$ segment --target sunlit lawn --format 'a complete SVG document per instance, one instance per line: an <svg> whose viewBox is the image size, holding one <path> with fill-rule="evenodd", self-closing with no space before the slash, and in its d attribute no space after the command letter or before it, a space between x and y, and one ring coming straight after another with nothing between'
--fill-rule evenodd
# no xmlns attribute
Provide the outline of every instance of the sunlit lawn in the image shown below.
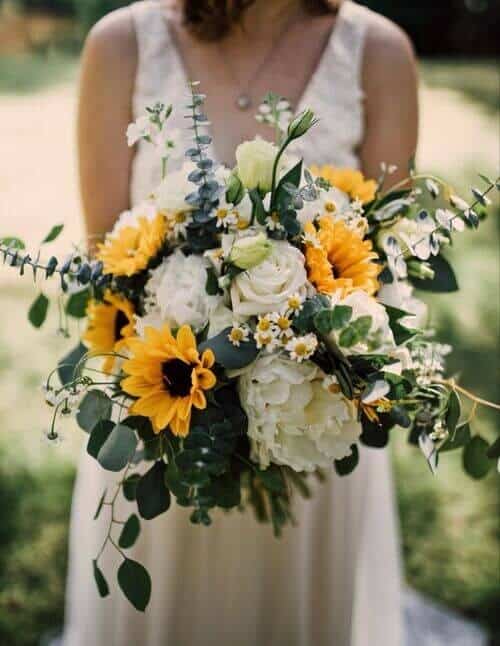
<svg viewBox="0 0 500 646"><path fill-rule="evenodd" d="M45 373L69 342L54 335L57 324L55 312L42 332L30 329L25 313L34 294L29 278L22 282L0 281L2 320L0 327L0 425L3 437L0 447L0 625L0 644L23 646L36 645L38 636L61 625L67 527L74 459L81 439L71 424L65 429L66 441L55 452L41 442L42 430L49 420L49 411L43 408L38 387ZM484 481L474 482L462 475L459 455L446 455L437 476L433 478L417 449L407 446L404 435L398 435L394 450L407 578L410 584L431 596L483 621L492 631L499 630L495 604L500 603L498 576L498 496L494 474ZM491 399L498 398L497 345L499 316L499 237L497 212L477 232L463 234L451 251L462 289L459 294L427 299L434 306L439 337L454 344L456 350L450 362L451 373L459 373L463 385ZM465 90L464 103L473 98L492 111L492 67L472 64L425 63L425 76L431 83ZM52 72L27 59L6 77L11 64L0 59L0 91L26 91L38 88L37 69L46 74L45 81L72 78L75 72L74 62L56 63ZM461 166L454 165L451 179L465 194L471 182L475 183L474 171L479 162L474 155ZM474 427L489 437L498 433L498 416L480 413ZM495 167L477 169L494 175ZM460 112L462 99L457 94L456 110Z"/></svg>

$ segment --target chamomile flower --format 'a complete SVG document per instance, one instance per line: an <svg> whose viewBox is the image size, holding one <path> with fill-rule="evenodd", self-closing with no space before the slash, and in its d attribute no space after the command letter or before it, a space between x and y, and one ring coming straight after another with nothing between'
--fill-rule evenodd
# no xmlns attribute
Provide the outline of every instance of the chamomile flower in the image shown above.
<svg viewBox="0 0 500 646"><path fill-rule="evenodd" d="M224 253L222 248L216 248L214 249L206 250L203 255L209 260L218 276L221 274L224 257Z"/></svg>
<svg viewBox="0 0 500 646"><path fill-rule="evenodd" d="M316 336L311 333L306 335L292 338L286 346L286 350L290 353L290 358L300 363L304 360L309 359L314 353L317 347L318 343Z"/></svg>
<svg viewBox="0 0 500 646"><path fill-rule="evenodd" d="M271 329L267 331L259 331L257 330L254 334L254 338L256 345L257 349L264 349L269 352L271 352L277 348L279 343L276 335L274 330Z"/></svg>
<svg viewBox="0 0 500 646"><path fill-rule="evenodd" d="M322 247L321 246L320 242L316 233L317 232L311 231L305 231L302 236L302 240L303 244L308 245L318 248Z"/></svg>
<svg viewBox="0 0 500 646"><path fill-rule="evenodd" d="M296 292L289 297L287 302L286 311L290 316L294 316L298 314L301 310L303 306L304 301L304 297L300 293Z"/></svg>
<svg viewBox="0 0 500 646"><path fill-rule="evenodd" d="M169 237L176 239L181 238L179 237L185 238L187 233L187 225L191 222L192 218L188 211L180 211L173 213L167 213L166 215L169 226Z"/></svg>
<svg viewBox="0 0 500 646"><path fill-rule="evenodd" d="M262 316L262 315L258 317L258 320L256 328L257 332L271 333L273 329L273 322L268 314Z"/></svg>
<svg viewBox="0 0 500 646"><path fill-rule="evenodd" d="M334 393L338 393L341 391L338 380L336 376L331 374L327 374L323 379L322 383L322 387L329 392Z"/></svg>
<svg viewBox="0 0 500 646"><path fill-rule="evenodd" d="M249 340L249 336L250 330L246 325L242 325L234 322L231 330L228 335L228 339L235 347L239 347L242 342L246 342Z"/></svg>
<svg viewBox="0 0 500 646"><path fill-rule="evenodd" d="M237 226L238 222L238 217L237 213L235 209L229 209L224 207L222 208L218 208L215 213L216 219L216 226L219 228L226 228L232 226Z"/></svg>

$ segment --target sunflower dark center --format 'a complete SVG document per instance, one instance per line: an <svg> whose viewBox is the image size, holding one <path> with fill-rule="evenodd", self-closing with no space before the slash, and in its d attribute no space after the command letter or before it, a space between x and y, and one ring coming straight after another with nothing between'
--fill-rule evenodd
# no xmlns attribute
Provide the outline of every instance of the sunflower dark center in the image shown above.
<svg viewBox="0 0 500 646"><path fill-rule="evenodd" d="M173 359L163 363L162 366L163 381L166 388L172 396L183 397L188 395L191 389L192 383L192 366L179 359Z"/></svg>
<svg viewBox="0 0 500 646"><path fill-rule="evenodd" d="M129 320L122 310L118 310L116 315L115 320L114 332L115 340L119 340L123 337L122 330L125 326L129 324Z"/></svg>

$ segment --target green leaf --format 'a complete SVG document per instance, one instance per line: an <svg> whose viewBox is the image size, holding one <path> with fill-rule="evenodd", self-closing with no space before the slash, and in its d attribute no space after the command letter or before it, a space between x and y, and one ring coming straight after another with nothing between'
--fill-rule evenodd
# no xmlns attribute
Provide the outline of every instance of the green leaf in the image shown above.
<svg viewBox="0 0 500 646"><path fill-rule="evenodd" d="M455 274L450 264L441 254L437 256L431 256L427 262L435 272L434 278L430 279L424 280L409 276L410 282L417 288L421 290L442 293L456 292L459 288Z"/></svg>
<svg viewBox="0 0 500 646"><path fill-rule="evenodd" d="M24 242L19 238L11 236L0 238L0 246L6 247L15 250L22 250L26 248Z"/></svg>
<svg viewBox="0 0 500 646"><path fill-rule="evenodd" d="M136 514L132 514L128 519L124 525L120 534L118 541L119 546L124 549L127 549L133 546L137 539L140 533L140 522L138 517Z"/></svg>
<svg viewBox="0 0 500 646"><path fill-rule="evenodd" d="M500 458L500 437L498 437L494 443L489 447L487 454L489 459L496 459Z"/></svg>
<svg viewBox="0 0 500 646"><path fill-rule="evenodd" d="M369 332L371 328L373 320L370 315L365 315L367 316L362 316L358 318L351 323L351 327L354 329L358 336L361 340L365 339Z"/></svg>
<svg viewBox="0 0 500 646"><path fill-rule="evenodd" d="M106 495L107 493L107 489L104 489L104 490L99 501L98 505L93 518L96 521L100 514L104 504Z"/></svg>
<svg viewBox="0 0 500 646"><path fill-rule="evenodd" d="M134 455L137 444L137 438L135 432L127 426L122 424L116 424L106 439L98 453L97 460L104 469L115 472L121 471L130 461Z"/></svg>
<svg viewBox="0 0 500 646"><path fill-rule="evenodd" d="M355 328L350 324L349 327L345 328L341 333L339 337L339 346L348 348L351 347L360 341L360 337Z"/></svg>
<svg viewBox="0 0 500 646"><path fill-rule="evenodd" d="M389 324L393 334L396 344L401 345L415 336L418 332L418 330L408 328L400 323L400 319L407 316L411 316L411 314L403 310L383 304L384 307L389 317Z"/></svg>
<svg viewBox="0 0 500 646"><path fill-rule="evenodd" d="M317 313L314 317L314 324L317 330L320 334L327 335L332 331L333 327L332 321L333 315L333 311L325 308Z"/></svg>
<svg viewBox="0 0 500 646"><path fill-rule="evenodd" d="M293 167L280 179L273 197L273 207L281 213L289 208L291 201L291 193L287 190L286 185L291 185L296 188L299 186L302 174L302 160L301 160Z"/></svg>
<svg viewBox="0 0 500 646"><path fill-rule="evenodd" d="M214 269L210 267L206 269L207 276L205 287L207 294L213 296L218 294L220 290L219 289L218 279Z"/></svg>
<svg viewBox="0 0 500 646"><path fill-rule="evenodd" d="M83 318L86 316L86 312L88 304L90 297L90 290L86 288L82 290L74 293L70 295L66 304L66 311L68 315L77 318Z"/></svg>
<svg viewBox="0 0 500 646"><path fill-rule="evenodd" d="M125 498L129 501L134 501L136 498L136 493L137 485L141 477L138 473L134 473L124 480L122 486L122 491Z"/></svg>
<svg viewBox="0 0 500 646"><path fill-rule="evenodd" d="M103 391L95 389L87 392L80 404L79 410L77 414L77 422L81 429L86 431L91 432L100 420L108 420L111 416L113 402Z"/></svg>
<svg viewBox="0 0 500 646"><path fill-rule="evenodd" d="M139 563L131 559L125 558L118 571L118 583L125 596L136 609L143 612L146 608L150 600L151 592L151 579L146 569Z"/></svg>
<svg viewBox="0 0 500 646"><path fill-rule="evenodd" d="M358 449L356 445L351 446L352 451L351 455L339 460L334 460L334 465L336 473L340 476L344 476L348 475L354 471L357 466L359 462L359 453Z"/></svg>
<svg viewBox="0 0 500 646"><path fill-rule="evenodd" d="M108 437L115 426L114 423L108 420L102 420L95 426L90 435L87 445L87 453L97 460L99 452Z"/></svg>
<svg viewBox="0 0 500 646"><path fill-rule="evenodd" d="M470 441L471 439L471 434L469 425L470 424L466 423L459 426L457 426L455 430L441 447L439 450L440 453L454 450L465 447Z"/></svg>
<svg viewBox="0 0 500 646"><path fill-rule="evenodd" d="M459 397L455 391L451 391L449 396L448 405L445 418L446 427L450 434L454 433L460 418L461 410L461 405Z"/></svg>
<svg viewBox="0 0 500 646"><path fill-rule="evenodd" d="M253 207L252 213L252 217L256 218L257 222L263 225L265 224L267 215L260 194L257 189L252 189L249 194Z"/></svg>
<svg viewBox="0 0 500 646"><path fill-rule="evenodd" d="M268 490L278 494L284 493L286 490L286 484L280 467L274 466L270 466L266 469L258 472L257 476L264 486Z"/></svg>
<svg viewBox="0 0 500 646"><path fill-rule="evenodd" d="M80 343L59 361L57 370L58 376L63 386L68 384L75 379L75 369L78 363L87 352L87 348L81 343Z"/></svg>
<svg viewBox="0 0 500 646"><path fill-rule="evenodd" d="M294 317L293 324L294 328L300 333L314 332L314 316L329 305L328 299L318 295L312 298L306 299L299 313Z"/></svg>
<svg viewBox="0 0 500 646"><path fill-rule="evenodd" d="M103 574L98 565L96 560L93 560L93 572L99 595L103 598L109 595L109 587L105 578Z"/></svg>
<svg viewBox="0 0 500 646"><path fill-rule="evenodd" d="M333 329L340 329L346 326L350 320L352 315L352 307L344 305L336 305L333 310L332 319L331 324Z"/></svg>
<svg viewBox="0 0 500 646"><path fill-rule="evenodd" d="M42 241L42 244L45 244L54 241L60 234L64 228L64 224L60 224L53 226L47 235Z"/></svg>
<svg viewBox="0 0 500 646"><path fill-rule="evenodd" d="M239 347L234 346L229 339L227 335L231 332L231 327L227 327L217 335L206 340L199 345L199 350L201 354L205 349L211 349L214 353L216 362L224 368L229 370L242 368L250 364L258 356L258 351L255 341L252 339L242 342Z"/></svg>
<svg viewBox="0 0 500 646"><path fill-rule="evenodd" d="M165 479L166 464L159 459L141 478L137 484L136 493L136 497L139 513L142 518L149 520L154 518L168 510L170 505L170 492L166 486Z"/></svg>
<svg viewBox="0 0 500 646"><path fill-rule="evenodd" d="M475 435L465 447L463 454L463 465L466 472L474 479L480 479L486 476L487 474L493 466L493 462L489 460L488 455L489 446L487 441L479 435Z"/></svg>
<svg viewBox="0 0 500 646"><path fill-rule="evenodd" d="M32 325L36 328L40 328L44 322L46 318L48 310L49 304L49 299L42 293L40 293L32 304L29 310L28 314L28 318Z"/></svg>
<svg viewBox="0 0 500 646"><path fill-rule="evenodd" d="M243 184L237 174L238 173L233 172L230 176L228 181L226 195L226 201L235 205L235 206L244 198L245 190Z"/></svg>

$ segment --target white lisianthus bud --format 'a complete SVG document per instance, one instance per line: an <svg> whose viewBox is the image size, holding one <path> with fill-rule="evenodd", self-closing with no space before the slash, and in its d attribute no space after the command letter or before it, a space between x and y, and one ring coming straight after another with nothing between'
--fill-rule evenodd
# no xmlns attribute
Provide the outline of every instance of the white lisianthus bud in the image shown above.
<svg viewBox="0 0 500 646"><path fill-rule="evenodd" d="M435 277L435 272L429 264L425 262L412 261L407 262L408 270L409 274L414 277L423 280L431 280Z"/></svg>
<svg viewBox="0 0 500 646"><path fill-rule="evenodd" d="M249 190L257 188L264 192L270 191L272 183L273 165L279 149L271 143L258 137L251 141L246 141L240 144L236 149L237 172L240 179L244 186Z"/></svg>
<svg viewBox="0 0 500 646"><path fill-rule="evenodd" d="M290 123L288 127L288 137L291 139L296 139L304 135L317 121L315 118L314 114L315 113L308 109L302 112L293 119Z"/></svg>
<svg viewBox="0 0 500 646"><path fill-rule="evenodd" d="M258 265L266 259L270 254L273 247L272 243L262 231L256 235L238 238L234 243L230 252L229 261L238 268L245 270L249 269Z"/></svg>

